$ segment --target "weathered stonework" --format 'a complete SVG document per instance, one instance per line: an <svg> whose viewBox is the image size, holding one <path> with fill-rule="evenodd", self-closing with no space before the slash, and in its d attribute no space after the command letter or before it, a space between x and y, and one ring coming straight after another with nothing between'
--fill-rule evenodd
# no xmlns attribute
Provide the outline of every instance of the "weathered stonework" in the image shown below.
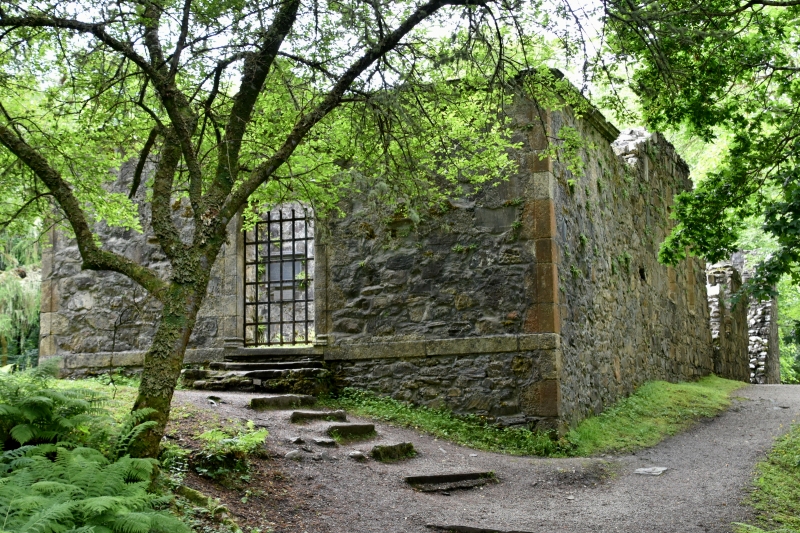
<svg viewBox="0 0 800 533"><path fill-rule="evenodd" d="M703 264L695 259L671 270L657 262L657 247L670 228L669 207L673 195L690 187L688 169L662 137L631 130L611 144L619 133L599 116L577 121L569 112L541 112L531 101L518 100L511 111L516 123L512 139L524 145L516 154L521 170L501 183L450 201L450 209L417 226L401 221L383 238L357 198L345 204L346 218L328 221L325 242L328 283L326 304L322 312L329 333L326 357L342 384L366 388L424 405L441 406L511 422L564 429L633 391L639 384L651 379L683 380L711 373L713 365ZM594 148L583 150L584 176L575 176L559 160L542 156L546 138L555 138L563 126L575 127ZM552 348L535 350L513 349L513 339L537 338L540 334L557 339ZM435 353L435 346L448 338L463 345L464 353L446 357ZM491 349L482 347L490 340L497 345ZM411 346L431 346L423 352Z"/></svg>
<svg viewBox="0 0 800 533"><path fill-rule="evenodd" d="M396 217L389 223L358 198L346 198L340 205L346 217L316 220L314 283L315 346L298 349L243 348L243 247L239 222L232 222L229 242L216 264L198 331L193 335L186 361L202 364L218 359L287 361L311 356L323 358L337 385L366 388L414 403L480 415L504 425L518 424L563 430L633 391L649 379L684 380L707 374L715 369L706 296L704 265L693 259L673 269L657 263L657 247L670 228L669 210L673 195L690 187L687 168L664 138L633 129L621 135L596 112L577 120L569 110L546 112L522 97L508 110L514 121L511 139L523 146L511 153L519 161L519 171L497 184L471 189L419 223ZM115 327L133 309L146 303L120 275L81 272L75 244L55 232L43 300L42 357L63 355L65 373L77 373L140 365L153 331L156 308L140 312L127 328ZM111 248L158 266L168 276L166 261L149 242L147 224L144 235L103 229ZM574 175L558 157L544 151L564 127L574 127L588 143L579 155L584 167L583 175ZM118 185L121 190L131 168L124 167Z"/></svg>
<svg viewBox="0 0 800 533"><path fill-rule="evenodd" d="M160 304L146 294L144 290L124 276L111 272L81 271L81 261L75 240L60 228L48 232L48 245L43 255L40 343L40 361L55 356L62 358L62 374L77 375L103 373L115 370L135 371L142 367L144 355L150 344L160 312ZM229 238L213 267L207 297L197 319L197 325L190 340L185 363L202 363L220 359L225 337L241 336L241 261L237 249L241 234L237 219L229 226ZM169 275L169 264L153 239L149 223L149 211L144 202L144 188L140 188L136 198L144 233L97 224L104 248L148 265L166 279ZM191 219L187 217L187 203L180 202L173 205L175 219L185 241L191 237ZM136 162L123 165L116 182L109 186L110 192L127 192Z"/></svg>
<svg viewBox="0 0 800 533"><path fill-rule="evenodd" d="M707 268L707 288L710 313L710 322L714 354L714 372L718 375L742 381L750 381L751 374L748 351L748 317L749 309L742 300L733 306L730 299L741 287L742 282L740 272L729 263L719 263Z"/></svg>

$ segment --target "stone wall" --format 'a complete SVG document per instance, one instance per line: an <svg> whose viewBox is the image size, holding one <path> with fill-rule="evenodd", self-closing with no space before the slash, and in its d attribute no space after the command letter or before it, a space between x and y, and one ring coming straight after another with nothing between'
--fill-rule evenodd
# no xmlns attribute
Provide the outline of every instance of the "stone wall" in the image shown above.
<svg viewBox="0 0 800 533"><path fill-rule="evenodd" d="M321 312L329 331L327 356L343 384L368 388L429 406L445 405L455 410L563 429L626 395L644 381L655 379L682 380L708 374L713 368L703 265L694 259L672 270L657 263L657 248L669 228L669 207L674 194L691 186L687 168L664 138L636 131L628 132L612 147L617 131L597 115L576 121L569 112L543 112L529 100L518 100L510 111L516 123L512 138L524 145L515 155L521 164L519 172L500 183L451 200L448 210L417 226L406 220L384 228L355 198L345 204L346 218L328 221L324 246L328 299ZM577 127L589 146L582 154L586 174L575 176L556 158L542 157L548 139L556 138L561 126ZM528 335L554 335L558 340L548 353L478 349L486 338L523 338ZM463 339L464 352L450 357L409 351L409 344L442 342L447 339ZM358 346L360 358L329 355L334 348ZM554 372L539 372L542 360L552 361ZM515 369L514 361L531 361L530 370Z"/></svg>
<svg viewBox="0 0 800 533"><path fill-rule="evenodd" d="M751 301L747 312L747 333L749 337L748 355L749 361L749 378L752 383L763 384L780 384L779 341L777 315L777 303L775 299L765 301Z"/></svg>
<svg viewBox="0 0 800 533"><path fill-rule="evenodd" d="M70 375L101 373L119 369L134 370L142 366L144 354L150 345L160 313L160 305L141 288L124 276L113 272L81 270L81 261L75 240L64 229L53 229L48 234L48 246L43 252L40 346L40 360L56 356L61 357L63 374ZM235 220L229 228L230 242L225 245L213 268L206 301L198 316L186 356L186 362L204 362L221 358L224 337L241 336L240 316L241 302L240 276L242 271L237 246L241 233ZM149 226L149 213L143 202L145 191L142 186L136 198L144 232L107 227L103 222L96 225L104 248L148 265L166 279L169 275L169 265L166 257L154 241ZM181 229L184 241L190 239L192 230L186 203L180 202L174 205L175 221ZM122 166L117 181L107 187L112 192L127 192L132 178L135 161Z"/></svg>
<svg viewBox="0 0 800 533"><path fill-rule="evenodd" d="M742 301L733 306L730 299L741 287L742 281L739 271L729 263L720 263L707 267L707 287L711 330L714 353L714 373L722 377L749 382L751 374L748 351L748 316L750 309Z"/></svg>
<svg viewBox="0 0 800 533"><path fill-rule="evenodd" d="M664 137L639 130L624 131L611 146L590 121L578 121L569 113L553 114L551 126L556 135L560 127L572 126L597 147L584 153L585 175L576 177L558 160L552 164L554 237L558 247L558 287L553 290L553 312L562 336L561 416L572 425L625 396L646 380L692 380L713 370L703 263L692 258L671 269L657 261L658 247L673 224L669 216L673 196L691 187L687 167Z"/></svg>

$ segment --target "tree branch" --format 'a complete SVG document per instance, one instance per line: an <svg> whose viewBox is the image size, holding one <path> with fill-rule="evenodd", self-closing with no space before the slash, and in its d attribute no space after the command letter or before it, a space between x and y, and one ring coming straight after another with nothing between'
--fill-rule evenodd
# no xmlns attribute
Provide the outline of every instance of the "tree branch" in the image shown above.
<svg viewBox="0 0 800 533"><path fill-rule="evenodd" d="M64 212L75 233L78 247L83 261L82 268L94 270L108 270L124 274L139 284L157 298L161 298L168 284L150 269L135 263L129 259L111 252L101 250L94 241L95 237L87 221L80 203L73 193L70 186L61 176L37 151L4 125L0 124L0 143L23 162L43 182Z"/></svg>
<svg viewBox="0 0 800 533"><path fill-rule="evenodd" d="M359 76L371 65L397 46L400 40L424 20L446 5L486 5L489 1L453 0L432 0L416 9L393 31L371 48L351 65L316 108L304 115L298 120L282 145L271 157L256 168L238 189L230 194L224 204L216 223L224 228L228 222L245 204L250 196L260 185L268 180L278 168L286 162L311 128L339 105L345 93Z"/></svg>

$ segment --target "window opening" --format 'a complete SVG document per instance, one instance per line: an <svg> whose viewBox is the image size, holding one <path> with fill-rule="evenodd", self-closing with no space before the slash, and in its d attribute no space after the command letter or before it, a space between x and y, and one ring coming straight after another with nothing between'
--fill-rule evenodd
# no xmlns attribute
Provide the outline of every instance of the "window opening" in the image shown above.
<svg viewBox="0 0 800 533"><path fill-rule="evenodd" d="M253 229L244 232L245 255L244 346L297 345L311 344L314 339L314 292L313 283L314 261L314 233L313 214L311 210L296 204L276 208L263 215Z"/></svg>

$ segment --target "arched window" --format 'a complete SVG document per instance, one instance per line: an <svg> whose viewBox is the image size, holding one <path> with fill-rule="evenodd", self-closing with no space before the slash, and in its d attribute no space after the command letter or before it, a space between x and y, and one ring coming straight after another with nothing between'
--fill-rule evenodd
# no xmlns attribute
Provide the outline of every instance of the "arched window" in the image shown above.
<svg viewBox="0 0 800 533"><path fill-rule="evenodd" d="M310 208L294 203L277 207L263 215L254 228L245 232L244 239L245 252L244 301L244 346L295 345L311 344L314 340L314 225L313 214Z"/></svg>

